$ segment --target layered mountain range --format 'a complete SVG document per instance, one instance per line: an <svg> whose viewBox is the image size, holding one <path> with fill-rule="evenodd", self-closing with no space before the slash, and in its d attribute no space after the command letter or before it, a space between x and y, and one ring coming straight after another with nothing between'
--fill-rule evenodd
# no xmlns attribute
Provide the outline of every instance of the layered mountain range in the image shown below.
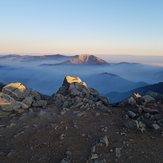
<svg viewBox="0 0 163 163"><path fill-rule="evenodd" d="M56 64L42 64L42 66L47 66L62 65L105 65L109 63L104 60L93 55L75 55L77 56L71 57L71 58L64 61L60 63Z"/></svg>
<svg viewBox="0 0 163 163"><path fill-rule="evenodd" d="M64 58L64 61L59 64L81 64L79 65L84 64L106 64L108 63L104 60L93 55L80 55L70 56L60 55L62 54L48 55L37 56L27 55L21 55L12 54L8 55L4 55L0 56L0 60L9 61L13 61L28 62L45 61L45 62L49 60L63 60Z"/></svg>
<svg viewBox="0 0 163 163"><path fill-rule="evenodd" d="M19 81L24 83L30 87L35 89L45 94L50 95L57 90L62 79L66 75L72 74L81 77L86 81L89 86L97 89L101 94L109 96L111 102L118 102L126 97L126 96L131 94L132 90L145 86L149 84L154 84L162 81L163 70L161 67L157 67L135 63L122 62L118 63L112 63L105 61L105 60L93 55L81 55L67 56L59 54L53 55L44 55L40 56L24 55L17 55L14 54L10 55L6 55L0 56L0 64L1 82L6 83L14 81ZM48 83L45 89L44 85L45 83Z"/></svg>

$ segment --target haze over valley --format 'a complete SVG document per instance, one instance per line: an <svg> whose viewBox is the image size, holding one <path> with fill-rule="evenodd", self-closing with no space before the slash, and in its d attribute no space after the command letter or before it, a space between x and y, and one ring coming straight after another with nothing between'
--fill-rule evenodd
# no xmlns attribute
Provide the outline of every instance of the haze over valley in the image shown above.
<svg viewBox="0 0 163 163"><path fill-rule="evenodd" d="M57 91L65 75L69 75L78 76L84 80L89 86L98 90L101 94L106 95L112 92L122 93L150 84L161 82L163 78L163 67L155 65L148 65L140 63L124 62L113 62L109 61L109 56L104 59L99 56L89 55L70 55L72 56L64 55L57 54L55 55L43 55L39 56L25 55L1 55L0 60L1 68L0 66L1 82L4 83L14 82L18 81L23 83L29 87L38 91L46 95L50 95ZM118 102L119 98L118 97L113 99L115 100L109 99L113 102ZM123 99L123 95L121 99Z"/></svg>

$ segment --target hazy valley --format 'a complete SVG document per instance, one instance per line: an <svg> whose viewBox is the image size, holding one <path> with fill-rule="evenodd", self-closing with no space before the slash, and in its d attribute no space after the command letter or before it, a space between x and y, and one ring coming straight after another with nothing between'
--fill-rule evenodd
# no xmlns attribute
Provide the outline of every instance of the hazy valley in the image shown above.
<svg viewBox="0 0 163 163"><path fill-rule="evenodd" d="M10 55L0 56L0 68L1 80L0 82L5 83L14 82L18 81L23 83L29 87L47 95L51 95L58 89L60 84L65 76L68 75L78 76L86 82L89 86L98 90L102 95L107 95L111 92L120 93L123 100L122 94L130 91L137 88L142 87L149 84L154 84L163 81L163 67L150 65L140 64L142 63L122 62L117 63L109 62L109 57L105 60L95 56L91 55L86 55L66 56L58 54L55 55L36 56ZM113 101L111 97L111 102L118 102L119 98L115 97Z"/></svg>

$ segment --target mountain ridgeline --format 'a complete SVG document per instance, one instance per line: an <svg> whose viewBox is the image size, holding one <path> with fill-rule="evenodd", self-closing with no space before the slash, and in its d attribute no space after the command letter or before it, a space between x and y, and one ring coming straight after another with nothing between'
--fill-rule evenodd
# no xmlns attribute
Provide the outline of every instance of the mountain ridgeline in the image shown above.
<svg viewBox="0 0 163 163"><path fill-rule="evenodd" d="M69 60L64 62L64 64L81 64L79 65L84 64L86 64L95 65L93 64L97 65L101 65L108 64L106 61L93 55L78 55L73 58Z"/></svg>
<svg viewBox="0 0 163 163"><path fill-rule="evenodd" d="M130 90L147 85L147 83L143 82L134 82L126 79L118 75L106 72L102 72L104 73L94 74L89 76L84 78L84 79L92 88L96 88L101 94L107 94L109 92L116 91L123 92L127 90L129 91Z"/></svg>
<svg viewBox="0 0 163 163"><path fill-rule="evenodd" d="M108 65L109 63L102 59L93 55L77 55L75 56L70 58L60 63L56 64L42 64L42 66L47 66L62 65Z"/></svg>

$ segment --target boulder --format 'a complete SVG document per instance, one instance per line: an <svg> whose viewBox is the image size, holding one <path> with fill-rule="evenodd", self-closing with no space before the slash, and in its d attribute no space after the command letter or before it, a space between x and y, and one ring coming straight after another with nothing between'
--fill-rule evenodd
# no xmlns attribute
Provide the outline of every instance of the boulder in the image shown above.
<svg viewBox="0 0 163 163"><path fill-rule="evenodd" d="M152 96L148 95L146 95L142 97L146 103L156 102L155 101L155 100Z"/></svg>
<svg viewBox="0 0 163 163"><path fill-rule="evenodd" d="M128 104L132 105L136 105L136 100L132 97L131 96L128 100Z"/></svg>
<svg viewBox="0 0 163 163"><path fill-rule="evenodd" d="M9 116L10 114L10 112L8 112L0 110L0 118L4 118Z"/></svg>
<svg viewBox="0 0 163 163"><path fill-rule="evenodd" d="M34 100L33 98L35 97L32 96L27 96L27 98L26 96L22 102L23 103L27 105L28 107L29 108L32 104Z"/></svg>
<svg viewBox="0 0 163 163"><path fill-rule="evenodd" d="M17 82L16 83L12 83L8 84L2 88L2 92L5 94L7 94L15 99L20 100L24 99L25 97L29 95L30 91L21 83Z"/></svg>
<svg viewBox="0 0 163 163"><path fill-rule="evenodd" d="M124 124L126 128L131 129L135 129L136 131L137 127L137 124L135 120L131 120L124 123Z"/></svg>
<svg viewBox="0 0 163 163"><path fill-rule="evenodd" d="M154 98L156 102L160 102L163 103L163 95L155 92L149 92L146 94Z"/></svg>
<svg viewBox="0 0 163 163"><path fill-rule="evenodd" d="M158 124L154 124L152 125L153 129L158 130L160 129L160 126Z"/></svg>
<svg viewBox="0 0 163 163"><path fill-rule="evenodd" d="M134 114L134 112L129 110L127 114L128 114L129 117L133 119L134 118L137 116L135 112Z"/></svg>
<svg viewBox="0 0 163 163"><path fill-rule="evenodd" d="M15 100L15 99L6 94L2 93L0 95L0 107L1 111L13 111L22 112L22 109L26 108L26 105L25 104Z"/></svg>
<svg viewBox="0 0 163 163"><path fill-rule="evenodd" d="M143 110L144 112L152 114L156 114L160 112L159 111L158 109L153 109L144 107Z"/></svg>
<svg viewBox="0 0 163 163"><path fill-rule="evenodd" d="M42 98L42 97L37 91L31 90L30 91L32 97L33 95L34 100L41 100Z"/></svg>
<svg viewBox="0 0 163 163"><path fill-rule="evenodd" d="M74 86L74 88L70 90L70 95L75 96L80 96L80 91L76 88Z"/></svg>
<svg viewBox="0 0 163 163"><path fill-rule="evenodd" d="M61 107L64 103L66 99L64 95L63 95L58 92L58 93L55 94L52 98L55 104L59 107Z"/></svg>

